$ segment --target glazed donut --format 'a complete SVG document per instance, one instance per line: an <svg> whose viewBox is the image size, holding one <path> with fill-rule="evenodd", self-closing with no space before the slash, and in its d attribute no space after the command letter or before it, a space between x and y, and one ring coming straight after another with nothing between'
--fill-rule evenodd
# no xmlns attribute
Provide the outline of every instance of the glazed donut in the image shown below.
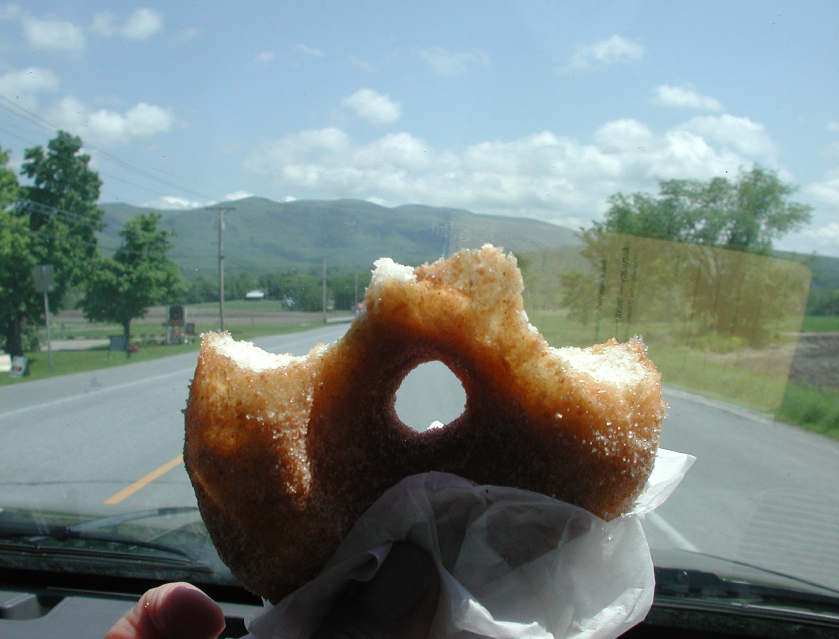
<svg viewBox="0 0 839 639"><path fill-rule="evenodd" d="M587 349L550 347L525 316L522 299L523 282L515 258L489 245L414 269L379 259L365 297L366 309L334 345L316 347L306 356L274 355L223 334L205 334L186 410L185 461L206 526L222 559L246 588L274 603L317 575L359 516L390 487L408 475L432 471L452 473L477 482L536 491L582 507L607 520L629 511L651 472L663 413L659 375L638 338L622 345L613 340ZM442 360L461 381L467 397L463 414L445 427L418 433L402 423L394 412L395 394L404 377L420 362Z"/></svg>

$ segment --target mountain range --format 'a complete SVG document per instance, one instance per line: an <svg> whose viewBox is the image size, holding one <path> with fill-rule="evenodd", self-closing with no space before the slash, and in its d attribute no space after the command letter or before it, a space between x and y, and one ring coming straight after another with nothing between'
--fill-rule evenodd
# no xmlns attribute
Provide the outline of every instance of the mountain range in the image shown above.
<svg viewBox="0 0 839 639"><path fill-rule="evenodd" d="M480 215L461 209L433 207L411 204L391 208L360 200L305 200L278 202L259 197L249 197L223 204L234 208L224 213L223 246L226 272L248 271L256 275L292 269L307 270L320 266L325 259L329 267L371 267L374 260L386 256L405 264L415 265L441 257L462 248L475 248L488 243L516 252L553 248L580 244L579 232L529 218ZM162 217L159 227L173 232L171 257L176 260L187 277L208 276L217 273L219 248L219 213L217 209L196 208L185 210L156 210ZM127 220L154 209L118 203L101 203L106 227L100 237L100 247L114 249L120 245L119 231Z"/></svg>

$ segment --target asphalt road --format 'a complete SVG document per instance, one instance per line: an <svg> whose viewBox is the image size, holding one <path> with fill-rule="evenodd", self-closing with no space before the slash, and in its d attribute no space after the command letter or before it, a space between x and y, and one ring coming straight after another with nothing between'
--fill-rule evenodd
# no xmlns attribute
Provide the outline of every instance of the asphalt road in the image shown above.
<svg viewBox="0 0 839 639"><path fill-rule="evenodd" d="M732 406L673 391L664 392L670 407L662 433L662 446L697 456L697 461L671 499L648 517L645 527L651 546L705 553L761 566L839 589L839 443ZM182 414L197 355L189 354L116 368L0 388L0 508L22 507L105 515L160 506L194 505L195 499L180 457L183 441ZM397 397L397 411L405 422L421 430L433 420L450 421L463 409L463 390L445 367L437 363L422 367L407 379ZM303 354L319 342L331 343L346 330L346 325L334 325L302 333L256 339L256 344L270 351Z"/></svg>

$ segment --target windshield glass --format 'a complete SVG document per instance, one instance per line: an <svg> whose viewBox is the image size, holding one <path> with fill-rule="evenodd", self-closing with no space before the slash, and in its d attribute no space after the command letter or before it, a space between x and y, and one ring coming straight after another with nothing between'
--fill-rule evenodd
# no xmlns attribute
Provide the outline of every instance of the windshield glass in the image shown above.
<svg viewBox="0 0 839 639"><path fill-rule="evenodd" d="M269 351L298 355L339 338L362 307L374 260L384 256L414 266L488 243L514 253L524 275L527 316L553 346L583 346L641 336L662 376L667 411L660 444L698 458L680 488L643 524L658 567L690 569L839 595L839 119L836 77L836 6L830 3L492 2L424 3L142 3L138 5L37 1L0 4L0 530L0 566L226 583L233 580L211 548L183 462L184 408L202 332L224 329ZM463 388L440 363L417 369L400 391L396 406L402 420L420 430L456 419L463 407Z"/></svg>

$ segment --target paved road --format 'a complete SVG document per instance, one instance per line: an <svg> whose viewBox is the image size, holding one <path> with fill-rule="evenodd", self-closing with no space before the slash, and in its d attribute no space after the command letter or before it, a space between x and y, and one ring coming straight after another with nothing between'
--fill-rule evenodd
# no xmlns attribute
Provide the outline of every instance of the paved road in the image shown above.
<svg viewBox="0 0 839 639"><path fill-rule="evenodd" d="M698 460L670 501L652 514L645 525L651 546L708 553L762 566L839 588L839 442L772 421L758 414L675 391L665 392L670 405L662 436L662 446L695 455ZM179 458L183 440L182 411L197 355L183 355L101 371L0 388L0 506L38 508L108 514L159 506L195 504L194 496ZM421 429L435 419L448 422L462 411L463 390L439 362L420 369L406 381L397 398L397 411L406 422ZM257 339L256 343L267 350L303 354L318 342L331 342L346 330L345 324L295 334Z"/></svg>

